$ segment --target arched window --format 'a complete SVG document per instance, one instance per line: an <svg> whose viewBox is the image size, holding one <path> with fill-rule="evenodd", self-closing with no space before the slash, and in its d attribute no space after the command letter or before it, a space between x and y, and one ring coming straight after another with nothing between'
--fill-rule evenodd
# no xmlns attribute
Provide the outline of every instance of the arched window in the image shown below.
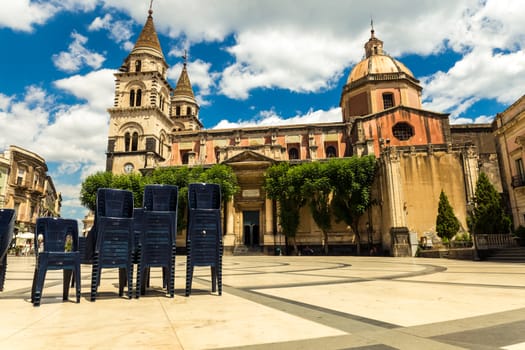
<svg viewBox="0 0 525 350"><path fill-rule="evenodd" d="M132 136L131 152L132 151L137 151L138 149L138 133L136 132L134 132Z"/></svg>
<svg viewBox="0 0 525 350"><path fill-rule="evenodd" d="M129 132L126 132L125 135L124 139L125 143L125 150L126 152L130 151L130 145L131 137Z"/></svg>
<svg viewBox="0 0 525 350"><path fill-rule="evenodd" d="M191 107L187 107L186 115L189 116L193 115L192 114L192 109Z"/></svg>
<svg viewBox="0 0 525 350"><path fill-rule="evenodd" d="M402 141L405 141L409 139L413 136L414 136L414 131L413 127L409 124L405 122L401 122L396 124L392 127L393 136Z"/></svg>
<svg viewBox="0 0 525 350"><path fill-rule="evenodd" d="M299 158L299 153L297 149L298 148L290 148L288 151L288 155L290 160L300 159Z"/></svg>
<svg viewBox="0 0 525 350"><path fill-rule="evenodd" d="M140 72L141 70L141 60L137 60L136 62L135 60L135 72Z"/></svg>
<svg viewBox="0 0 525 350"><path fill-rule="evenodd" d="M130 93L130 107L134 107L135 105L135 90L131 90Z"/></svg>
<svg viewBox="0 0 525 350"><path fill-rule="evenodd" d="M176 116L180 116L181 112L181 108L182 107L178 106L176 108Z"/></svg>
<svg viewBox="0 0 525 350"><path fill-rule="evenodd" d="M142 106L141 105L142 92L140 88L139 90L138 88L136 96L136 101L135 105L138 107Z"/></svg>
<svg viewBox="0 0 525 350"><path fill-rule="evenodd" d="M383 93L383 96L382 94L383 99L384 109L386 109L390 108L394 106L394 98L392 93Z"/></svg>
<svg viewBox="0 0 525 350"><path fill-rule="evenodd" d="M162 135L160 139L160 148L159 152L161 156L163 156L163 152L164 148L165 137Z"/></svg>
<svg viewBox="0 0 525 350"><path fill-rule="evenodd" d="M328 146L325 151L326 154L326 158L336 157L337 155L336 150L334 146Z"/></svg>

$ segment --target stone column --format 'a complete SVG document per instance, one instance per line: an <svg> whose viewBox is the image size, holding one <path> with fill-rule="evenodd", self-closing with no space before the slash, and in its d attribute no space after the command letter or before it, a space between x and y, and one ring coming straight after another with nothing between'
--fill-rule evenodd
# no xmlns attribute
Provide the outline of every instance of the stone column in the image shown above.
<svg viewBox="0 0 525 350"><path fill-rule="evenodd" d="M389 202L391 227L406 227L407 225L406 220L404 191L401 180L401 174L399 154L395 147L390 147L386 149L383 158L385 166L385 175L387 187L387 199Z"/></svg>
<svg viewBox="0 0 525 350"><path fill-rule="evenodd" d="M463 166L465 181L465 185L467 197L467 204L472 203L475 196L475 191L478 178L479 174L478 167L478 156L476 150L474 146L470 146L463 150L462 154Z"/></svg>
<svg viewBox="0 0 525 350"><path fill-rule="evenodd" d="M225 217L226 223L226 231L223 237L223 241L224 251L233 253L234 248L236 239L234 232L234 211L235 209L233 205L233 198L227 202L226 207L226 213Z"/></svg>

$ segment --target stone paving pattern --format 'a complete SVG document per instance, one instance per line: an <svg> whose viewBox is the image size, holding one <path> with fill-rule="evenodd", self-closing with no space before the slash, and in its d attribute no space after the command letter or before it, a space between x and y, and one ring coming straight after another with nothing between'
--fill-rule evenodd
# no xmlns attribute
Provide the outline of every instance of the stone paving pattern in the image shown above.
<svg viewBox="0 0 525 350"><path fill-rule="evenodd" d="M145 296L131 300L117 295L117 270L104 269L97 301L89 302L91 266L82 265L82 299L75 304L71 288L69 301L62 302L62 272L53 270L48 273L40 307L32 307L30 294L35 258L9 256L5 291L0 293L0 349L131 349L357 349L376 350L399 349L525 349L525 264L465 261L441 259L334 256L327 257L247 256L224 256L223 261L223 296L211 293L210 268L195 268L192 296L184 297L186 256L177 256L175 299L167 297L162 288L160 269L152 269L151 288Z"/></svg>

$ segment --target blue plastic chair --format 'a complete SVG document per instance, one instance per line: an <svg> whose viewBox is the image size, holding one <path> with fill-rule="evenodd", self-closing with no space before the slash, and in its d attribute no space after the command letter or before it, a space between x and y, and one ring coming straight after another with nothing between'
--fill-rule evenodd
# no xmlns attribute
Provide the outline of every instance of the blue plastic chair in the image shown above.
<svg viewBox="0 0 525 350"><path fill-rule="evenodd" d="M102 268L119 268L119 296L123 296L124 285L127 285L127 295L131 300L132 292L132 285L133 265L132 261L133 245L133 195L131 191L105 188L99 188L97 192L95 219L95 228L89 233L96 236L90 238L94 241L91 286L91 301L95 301L100 283Z"/></svg>
<svg viewBox="0 0 525 350"><path fill-rule="evenodd" d="M7 253L11 242L13 238L14 225L15 221L15 209L0 209L0 291L3 291L4 287L7 265Z"/></svg>
<svg viewBox="0 0 525 350"><path fill-rule="evenodd" d="M188 193L188 218L187 241L186 241L187 253L186 290L184 295L189 296L191 292L194 266L210 266L212 278L212 293L217 291L220 296L222 293L222 260L223 248L221 222L220 213L221 197L220 186L216 184L197 183L189 184Z"/></svg>
<svg viewBox="0 0 525 350"><path fill-rule="evenodd" d="M178 195L178 187L171 185L146 185L144 191L143 208L142 212L135 209L140 214L134 219L139 222L134 225L141 230L138 251L139 257L138 261L136 298L146 293L146 287L149 283L149 272L151 267L161 267L163 272L163 288L165 286L170 297L174 297L174 285L176 246L177 215Z"/></svg>
<svg viewBox="0 0 525 350"><path fill-rule="evenodd" d="M78 249L78 224L76 220L59 218L43 217L37 219L35 234L35 248L39 245L37 244L39 235L43 236L43 251L39 252L36 248L36 262L32 288L31 301L35 307L40 305L46 274L48 270L63 270L63 301L68 300L70 284L73 275L75 279L76 293L76 303L80 302L81 291L80 274L80 253Z"/></svg>

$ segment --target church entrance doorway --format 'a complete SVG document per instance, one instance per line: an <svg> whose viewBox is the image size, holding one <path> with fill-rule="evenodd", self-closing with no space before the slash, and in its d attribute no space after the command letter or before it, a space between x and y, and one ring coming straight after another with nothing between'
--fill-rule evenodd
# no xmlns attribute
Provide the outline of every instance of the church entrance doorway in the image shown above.
<svg viewBox="0 0 525 350"><path fill-rule="evenodd" d="M243 211L243 241L245 246L250 247L257 247L260 243L259 234L260 228L259 230L260 224L259 226L260 212L258 211Z"/></svg>

